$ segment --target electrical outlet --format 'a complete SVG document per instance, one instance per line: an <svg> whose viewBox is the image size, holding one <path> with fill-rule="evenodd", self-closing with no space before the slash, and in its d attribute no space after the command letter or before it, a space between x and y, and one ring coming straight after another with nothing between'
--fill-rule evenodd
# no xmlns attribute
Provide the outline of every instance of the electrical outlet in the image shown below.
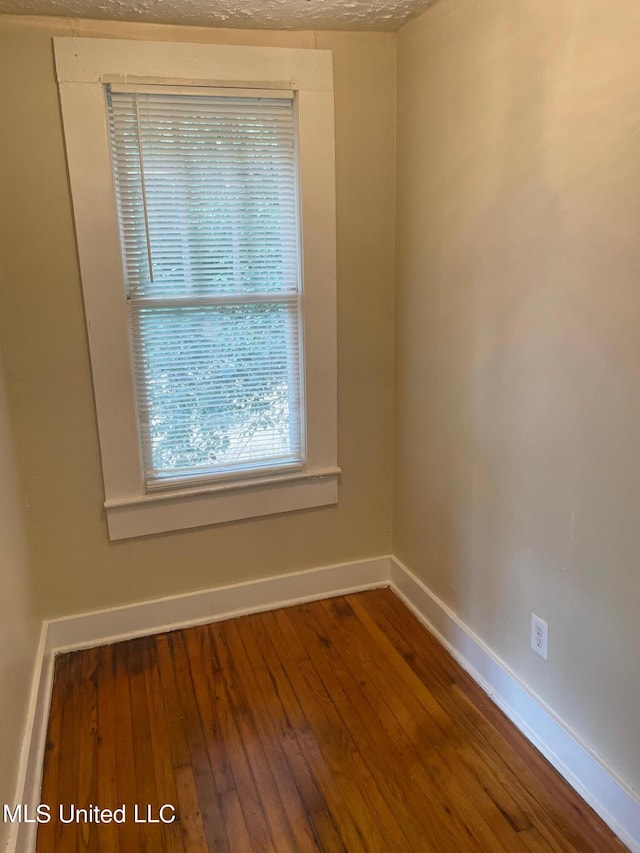
<svg viewBox="0 0 640 853"><path fill-rule="evenodd" d="M548 656L548 624L532 612L531 617L531 649L536 653L546 660Z"/></svg>

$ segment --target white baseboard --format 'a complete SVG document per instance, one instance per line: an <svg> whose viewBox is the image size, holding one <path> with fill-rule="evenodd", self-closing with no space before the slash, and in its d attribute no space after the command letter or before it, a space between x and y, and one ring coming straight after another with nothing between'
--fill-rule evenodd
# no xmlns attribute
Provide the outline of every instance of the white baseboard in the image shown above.
<svg viewBox="0 0 640 853"><path fill-rule="evenodd" d="M391 557L390 586L518 728L630 849L634 853L640 853L640 799L590 747L536 695L518 677L453 611L436 596L397 559Z"/></svg>
<svg viewBox="0 0 640 853"><path fill-rule="evenodd" d="M390 558L385 556L287 574L249 582L154 600L131 605L66 617L49 621L47 628L47 649L55 653L107 644L127 639L226 619L245 614L268 610L371 588L389 585Z"/></svg>
<svg viewBox="0 0 640 853"><path fill-rule="evenodd" d="M31 812L39 801L46 744L47 726L53 682L54 658L57 653L102 645L198 624L204 624L238 616L389 585L390 558L385 556L304 571L208 590L56 619L43 623L36 662L15 802L29 804ZM7 847L8 853L24 853L35 850L37 824L12 824Z"/></svg>
<svg viewBox="0 0 640 853"><path fill-rule="evenodd" d="M34 666L31 694L27 715L27 723L21 753L16 790L15 803L28 803L30 807L39 802L46 743L46 738L53 681L54 655L46 649L47 627L46 621L42 626ZM17 853L35 849L36 825L28 823L15 823L10 826L7 851Z"/></svg>
<svg viewBox="0 0 640 853"><path fill-rule="evenodd" d="M555 715L463 621L394 557L387 556L304 571L235 585L53 620L44 624L38 656L16 802L38 803L55 654L233 617L389 585L524 734L634 853L640 853L640 799L566 724ZM21 852L34 850L35 825L16 825L8 849Z"/></svg>

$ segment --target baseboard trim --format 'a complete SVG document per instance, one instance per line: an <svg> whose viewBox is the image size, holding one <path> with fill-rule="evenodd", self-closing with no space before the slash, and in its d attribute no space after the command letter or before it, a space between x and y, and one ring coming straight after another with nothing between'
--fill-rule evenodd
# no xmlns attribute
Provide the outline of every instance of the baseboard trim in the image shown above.
<svg viewBox="0 0 640 853"><path fill-rule="evenodd" d="M47 648L47 622L42 625L34 666L31 692L27 715L27 723L21 753L16 790L15 803L28 803L31 808L39 802L46 743L46 737L53 681L54 656ZM7 850L17 852L35 850L36 825L27 823L18 823L10 825Z"/></svg>
<svg viewBox="0 0 640 853"><path fill-rule="evenodd" d="M518 677L452 610L433 593L395 557L390 557L390 586L428 629L444 646L527 738L634 853L640 853L640 798L589 746L534 693Z"/></svg>
<svg viewBox="0 0 640 853"><path fill-rule="evenodd" d="M119 607L51 620L47 626L47 650L56 653L107 644L136 637L222 620L250 613L264 611L376 587L389 585L390 557L384 556L286 574L224 587L205 590Z"/></svg>
<svg viewBox="0 0 640 853"><path fill-rule="evenodd" d="M50 620L43 623L34 670L33 683L16 791L15 803L27 803L32 811L39 801L46 744L47 725L52 691L55 654L112 643L128 639L263 611L389 585L390 557L384 556L303 571L119 607ZM37 824L12 824L7 846L8 853L22 853L35 850Z"/></svg>
<svg viewBox="0 0 640 853"><path fill-rule="evenodd" d="M224 587L52 620L43 624L36 663L16 800L35 805L39 799L55 654L244 615L389 585L510 719L634 853L640 853L640 799L601 758L521 681L515 673L443 602L392 555L340 564ZM8 851L33 851L35 844L35 825L23 824L12 826Z"/></svg>

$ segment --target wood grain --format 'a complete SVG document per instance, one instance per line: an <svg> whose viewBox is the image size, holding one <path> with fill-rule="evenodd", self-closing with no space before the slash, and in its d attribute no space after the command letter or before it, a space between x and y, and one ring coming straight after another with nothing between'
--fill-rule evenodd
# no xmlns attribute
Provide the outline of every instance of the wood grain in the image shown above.
<svg viewBox="0 0 640 853"><path fill-rule="evenodd" d="M52 806L53 821L38 826L37 853L60 851L215 853L315 853L447 851L602 853L626 849L389 590L376 590L64 655L57 660L44 767L42 801ZM59 803L79 808L127 806L127 823L61 824L57 817ZM156 818L163 803L176 807L177 820L170 824L133 822L135 803L141 816Z"/></svg>

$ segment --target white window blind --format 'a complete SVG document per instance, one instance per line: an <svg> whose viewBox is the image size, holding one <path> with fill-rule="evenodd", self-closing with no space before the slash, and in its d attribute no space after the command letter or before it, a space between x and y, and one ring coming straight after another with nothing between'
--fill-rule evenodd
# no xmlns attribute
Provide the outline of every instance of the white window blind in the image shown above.
<svg viewBox="0 0 640 853"><path fill-rule="evenodd" d="M149 489L212 478L300 468L303 464L302 301L300 282L298 207L294 105L292 98L108 91L108 103L112 156L118 205L144 476Z"/></svg>

